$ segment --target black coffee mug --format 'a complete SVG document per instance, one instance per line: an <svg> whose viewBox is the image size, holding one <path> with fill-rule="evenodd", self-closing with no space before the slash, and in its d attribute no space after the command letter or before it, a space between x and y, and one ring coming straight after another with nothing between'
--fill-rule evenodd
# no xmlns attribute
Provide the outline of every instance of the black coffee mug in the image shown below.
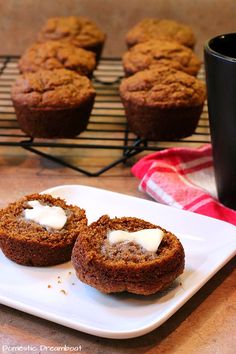
<svg viewBox="0 0 236 354"><path fill-rule="evenodd" d="M218 36L209 40L204 47L204 52L206 76L208 100L208 107L213 154L216 182L219 200L225 205L236 210L236 33L231 33Z"/></svg>

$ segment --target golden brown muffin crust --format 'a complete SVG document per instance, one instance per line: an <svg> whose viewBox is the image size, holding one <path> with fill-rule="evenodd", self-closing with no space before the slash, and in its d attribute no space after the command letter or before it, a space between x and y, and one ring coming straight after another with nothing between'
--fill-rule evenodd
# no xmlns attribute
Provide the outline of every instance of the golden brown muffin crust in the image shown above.
<svg viewBox="0 0 236 354"><path fill-rule="evenodd" d="M138 43L144 42L152 39L171 40L179 43L191 48L193 48L195 44L196 40L192 30L189 26L172 20L165 19L161 19L145 18L134 26L126 35L126 42L128 46L132 46Z"/></svg>
<svg viewBox="0 0 236 354"><path fill-rule="evenodd" d="M127 101L131 100L134 104L147 106L151 107L170 108L187 107L191 106L192 107L202 105L205 99L206 92L204 83L200 80L183 72L165 67L158 68L142 71L137 73L130 77L123 80L120 86L120 92L122 100Z"/></svg>
<svg viewBox="0 0 236 354"><path fill-rule="evenodd" d="M35 72L39 70L39 69L50 70L65 68L75 71L83 75L91 75L96 66L95 54L86 50L74 46L69 43L65 43L61 41L50 41L43 43L36 43L26 50L24 54L21 58L18 65L21 72Z"/></svg>
<svg viewBox="0 0 236 354"><path fill-rule="evenodd" d="M25 73L18 77L12 88L11 95L14 104L19 104L22 106L27 106L33 109L41 108L46 109L55 109L68 108L80 106L90 98L95 98L95 91L89 79L72 71L64 69L58 69L53 71L45 70L40 70L34 73Z"/></svg>
<svg viewBox="0 0 236 354"><path fill-rule="evenodd" d="M151 40L146 42L138 44L134 46L128 51L124 54L123 59L123 65L126 73L130 75L142 70L155 68L160 65L164 65L173 68L177 70L183 71L191 75L197 75L201 65L201 62L192 50L180 44L169 41Z"/></svg>
<svg viewBox="0 0 236 354"><path fill-rule="evenodd" d="M100 30L96 24L89 19L85 17L68 16L70 17L55 17L48 19L45 25L40 32L38 36L38 42L44 42L50 40L57 40L68 41L75 45L79 47L88 48L93 46L99 43L103 43L105 39L105 34Z"/></svg>

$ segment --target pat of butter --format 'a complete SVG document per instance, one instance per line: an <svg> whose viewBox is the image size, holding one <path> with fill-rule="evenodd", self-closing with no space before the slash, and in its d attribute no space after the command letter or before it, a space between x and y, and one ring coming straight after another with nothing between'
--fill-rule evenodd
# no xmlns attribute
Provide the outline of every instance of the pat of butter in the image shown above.
<svg viewBox="0 0 236 354"><path fill-rule="evenodd" d="M129 232L121 230L117 230L111 231L108 234L108 240L110 244L114 244L120 242L134 242L138 244L146 250L152 252L156 252L162 240L164 235L163 231L157 228L158 229L144 229L139 231L133 232Z"/></svg>
<svg viewBox="0 0 236 354"><path fill-rule="evenodd" d="M60 207L54 206L42 205L39 201L35 200L31 200L33 201L28 201L29 206L33 207L31 208L33 209L25 209L24 212L24 216L27 220L31 220L45 227L49 227L54 229L59 230L63 228L67 220L66 214L65 214L64 210Z"/></svg>

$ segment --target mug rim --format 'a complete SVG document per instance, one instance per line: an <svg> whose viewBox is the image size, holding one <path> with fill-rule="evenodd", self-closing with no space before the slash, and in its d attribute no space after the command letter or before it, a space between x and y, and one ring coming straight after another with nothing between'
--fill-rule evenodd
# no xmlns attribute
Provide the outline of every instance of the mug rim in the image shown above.
<svg viewBox="0 0 236 354"><path fill-rule="evenodd" d="M233 33L229 33L221 34L209 39L205 44L204 46L204 50L221 59L224 59L228 61L236 62L236 58L234 58L230 56L222 54L221 53L216 51L210 47L210 44L216 40L222 37L226 37L235 36L235 41L236 39L236 32L231 32Z"/></svg>

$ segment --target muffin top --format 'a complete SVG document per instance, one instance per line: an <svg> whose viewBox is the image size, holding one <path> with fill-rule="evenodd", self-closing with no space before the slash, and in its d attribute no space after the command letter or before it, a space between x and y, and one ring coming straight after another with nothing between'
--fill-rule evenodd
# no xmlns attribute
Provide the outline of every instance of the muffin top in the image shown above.
<svg viewBox="0 0 236 354"><path fill-rule="evenodd" d="M206 92L204 83L200 80L183 72L168 68L163 66L164 67L141 71L128 78L124 79L123 80L120 86L120 94L123 101L127 101L140 106L158 107L163 109L183 107L192 107L202 105L205 99Z"/></svg>
<svg viewBox="0 0 236 354"><path fill-rule="evenodd" d="M56 109L76 107L95 97L95 91L90 81L87 77L66 69L58 69L53 71L45 70L40 70L34 73L25 73L17 78L15 83L12 88L11 95L14 104L18 104L23 106L27 106L33 109L41 108L46 109Z"/></svg>
<svg viewBox="0 0 236 354"><path fill-rule="evenodd" d="M79 47L88 48L98 44L104 42L105 38L105 34L98 28L96 24L89 19L85 17L68 16L70 17L55 17L48 19L48 20L38 35L38 42L44 42L50 40L60 40L68 42L68 41L74 45Z"/></svg>
<svg viewBox="0 0 236 354"><path fill-rule="evenodd" d="M44 43L38 43L34 44L29 48L26 51L19 61L19 68L21 72L35 72L40 69L51 70L63 68L73 70L83 75L91 75L96 66L95 54L84 49L73 46L72 44L59 41L49 41Z"/></svg>
<svg viewBox="0 0 236 354"><path fill-rule="evenodd" d="M57 246L69 244L77 238L79 230L87 225L87 220L85 210L81 209L77 206L67 205L64 200L50 196L52 195L34 193L36 194L28 195L17 201L8 205L6 208L0 210L0 236L7 235L8 238L12 238L16 240L23 240L30 243L38 243L50 246ZM66 222L62 229L58 230L52 228L48 229L40 224L30 220L27 220L24 213L27 209L32 207L29 204L30 201L39 201L40 204L52 207L58 207L64 210L67 217Z"/></svg>
<svg viewBox="0 0 236 354"><path fill-rule="evenodd" d="M159 19L146 18L138 23L127 33L126 38L126 42L129 47L134 45L138 43L144 42L148 40L153 39L171 40L184 45L188 47L193 48L195 44L196 40L192 30L189 26L172 20L163 19L159 20Z"/></svg>
<svg viewBox="0 0 236 354"><path fill-rule="evenodd" d="M128 75L147 69L150 69L160 65L165 65L169 67L173 68L177 70L183 71L191 75L197 75L201 65L201 62L192 50L180 44L173 42L169 41L155 40L151 40L146 42L138 44L134 46L128 51L124 54L123 59L123 64L125 71Z"/></svg>

